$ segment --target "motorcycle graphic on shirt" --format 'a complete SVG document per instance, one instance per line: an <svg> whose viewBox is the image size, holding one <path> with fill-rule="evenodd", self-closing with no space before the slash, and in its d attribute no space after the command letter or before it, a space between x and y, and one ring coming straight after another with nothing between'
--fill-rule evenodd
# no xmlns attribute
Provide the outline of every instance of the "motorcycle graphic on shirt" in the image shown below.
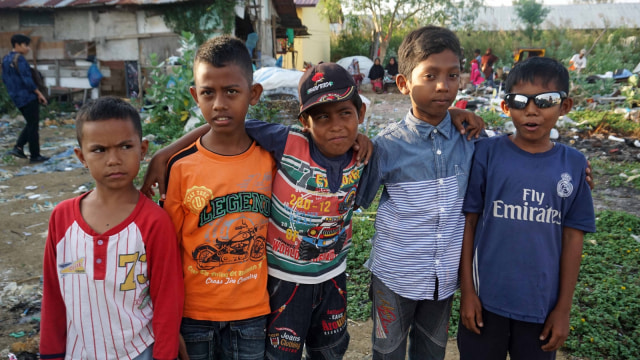
<svg viewBox="0 0 640 360"><path fill-rule="evenodd" d="M213 245L205 243L196 247L192 253L192 257L196 261L198 269L203 270L209 270L224 264L240 263L248 261L259 261L265 256L266 240L263 236L256 236L258 226L249 226L243 218L240 225L235 226L236 234L226 240L216 239Z"/></svg>

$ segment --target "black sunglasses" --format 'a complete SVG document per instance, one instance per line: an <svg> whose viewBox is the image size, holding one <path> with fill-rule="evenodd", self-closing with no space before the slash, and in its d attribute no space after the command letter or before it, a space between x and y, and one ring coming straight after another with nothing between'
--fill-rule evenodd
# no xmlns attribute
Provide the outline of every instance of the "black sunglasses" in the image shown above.
<svg viewBox="0 0 640 360"><path fill-rule="evenodd" d="M512 93L506 94L504 99L509 108L521 110L527 107L530 100L533 100L534 104L539 108L549 108L561 104L563 100L567 98L567 94L563 91L556 91L552 92L547 92L534 95L528 95Z"/></svg>

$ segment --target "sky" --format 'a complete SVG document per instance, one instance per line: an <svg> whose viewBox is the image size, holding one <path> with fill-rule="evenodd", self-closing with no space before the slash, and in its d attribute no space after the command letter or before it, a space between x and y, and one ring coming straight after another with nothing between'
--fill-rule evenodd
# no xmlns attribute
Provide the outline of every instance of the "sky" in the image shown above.
<svg viewBox="0 0 640 360"><path fill-rule="evenodd" d="M488 6L511 6L513 1L511 0L485 0L485 4ZM574 3L572 0L543 0L543 5L566 5ZM636 2L639 0L615 0L614 2L617 3L632 2Z"/></svg>

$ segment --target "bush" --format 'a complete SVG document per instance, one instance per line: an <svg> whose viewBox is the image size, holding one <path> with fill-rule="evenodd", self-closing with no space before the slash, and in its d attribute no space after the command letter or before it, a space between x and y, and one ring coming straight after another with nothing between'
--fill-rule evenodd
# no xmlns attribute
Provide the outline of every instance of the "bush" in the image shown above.
<svg viewBox="0 0 640 360"><path fill-rule="evenodd" d="M190 110L196 108L196 104L188 90L193 83L193 73L192 66L197 46L194 35L185 31L180 39L181 47L179 51L182 55L179 64L170 66L159 60L156 54L151 54L150 61L153 68L150 73L151 84L147 91L144 109L148 111L150 117L144 126L145 133L151 133L155 135L159 143L165 143L182 135L185 121L196 114Z"/></svg>

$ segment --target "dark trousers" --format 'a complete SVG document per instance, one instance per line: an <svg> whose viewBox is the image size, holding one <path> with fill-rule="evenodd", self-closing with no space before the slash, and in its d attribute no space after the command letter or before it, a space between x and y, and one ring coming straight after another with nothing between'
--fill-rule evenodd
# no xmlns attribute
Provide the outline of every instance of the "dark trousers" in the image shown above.
<svg viewBox="0 0 640 360"><path fill-rule="evenodd" d="M39 135L39 103L37 99L30 102L26 105L20 108L19 109L23 115L26 121L26 124L24 128L21 132L17 140L16 145L19 149L24 149L24 145L29 143L30 158L36 158L40 156Z"/></svg>

